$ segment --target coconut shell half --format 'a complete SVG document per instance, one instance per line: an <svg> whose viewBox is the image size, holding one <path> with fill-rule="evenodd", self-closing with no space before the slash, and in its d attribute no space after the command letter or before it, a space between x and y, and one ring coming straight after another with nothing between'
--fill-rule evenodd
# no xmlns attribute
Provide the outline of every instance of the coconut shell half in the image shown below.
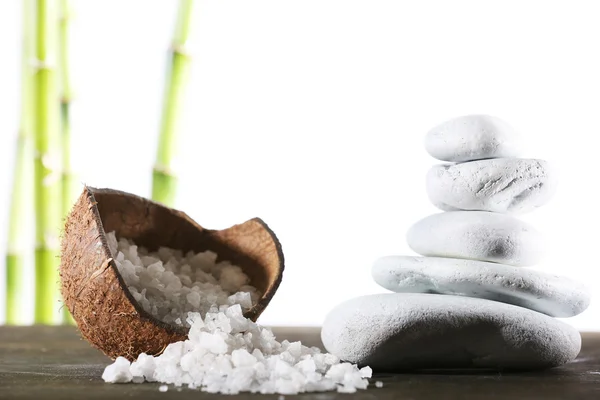
<svg viewBox="0 0 600 400"><path fill-rule="evenodd" d="M251 283L263 294L256 305L244 315L255 321L271 300L282 279L284 260L281 246L275 235L263 221L256 218L220 231L204 229L184 213L134 195L116 190L85 187L82 193L67 219L61 247L61 261L60 270L62 295L65 303L77 324L84 338L111 358L122 356L132 360L142 352L153 355L161 353L168 344L187 338L187 329L164 323L142 309L131 295L118 271L106 239L106 232L115 231L117 236L127 238L153 252L162 246L187 251L199 252L210 250L218 254L218 261L227 260L241 268L249 276Z"/></svg>

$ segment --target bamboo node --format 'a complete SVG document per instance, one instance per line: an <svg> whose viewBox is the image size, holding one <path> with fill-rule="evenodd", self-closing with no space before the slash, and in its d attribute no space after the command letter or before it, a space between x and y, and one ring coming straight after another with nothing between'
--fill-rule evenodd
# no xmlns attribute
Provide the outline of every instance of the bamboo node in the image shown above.
<svg viewBox="0 0 600 400"><path fill-rule="evenodd" d="M31 61L30 65L35 71L46 70L52 70L56 69L57 63L55 60L41 60L36 58Z"/></svg>
<svg viewBox="0 0 600 400"><path fill-rule="evenodd" d="M170 47L170 51L176 54L182 55L187 57L191 56L191 51L189 50L189 46L185 44L172 43Z"/></svg>
<svg viewBox="0 0 600 400"><path fill-rule="evenodd" d="M60 172L50 171L42 180L42 184L47 187L51 186L57 183L62 180L62 175Z"/></svg>
<svg viewBox="0 0 600 400"><path fill-rule="evenodd" d="M58 235L54 232L50 231L52 232L45 232L44 237L44 247L48 249L58 249L60 246L60 240L59 235Z"/></svg>
<svg viewBox="0 0 600 400"><path fill-rule="evenodd" d="M153 167L153 171L164 175L174 177L174 173L173 169L167 166L161 165L156 165Z"/></svg>

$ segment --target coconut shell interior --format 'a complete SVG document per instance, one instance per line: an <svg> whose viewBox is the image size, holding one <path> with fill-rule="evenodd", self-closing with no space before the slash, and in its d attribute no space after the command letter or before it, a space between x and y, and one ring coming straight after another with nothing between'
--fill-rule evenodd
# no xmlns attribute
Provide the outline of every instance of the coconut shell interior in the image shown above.
<svg viewBox="0 0 600 400"><path fill-rule="evenodd" d="M244 315L255 321L268 304L275 293L282 279L284 260L281 246L275 235L263 221L256 218L220 231L204 229L184 213L161 205L144 198L116 190L85 187L66 222L64 235L62 240L60 274L63 299L84 337L111 358L123 355L131 360L143 352L154 355L161 353L170 342L186 339L187 329L166 324L153 317L142 309L131 295L118 271L107 243L106 232L115 231L117 236L127 238L152 251L162 246L187 251L199 252L209 250L218 254L218 261L227 260L240 267L249 277L251 282L262 294L257 304Z"/></svg>

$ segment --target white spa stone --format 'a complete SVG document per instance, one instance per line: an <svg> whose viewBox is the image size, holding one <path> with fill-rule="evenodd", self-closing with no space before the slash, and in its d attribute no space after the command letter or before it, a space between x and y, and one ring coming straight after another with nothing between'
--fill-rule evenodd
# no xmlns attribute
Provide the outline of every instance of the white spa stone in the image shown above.
<svg viewBox="0 0 600 400"><path fill-rule="evenodd" d="M476 210L517 214L529 212L547 203L555 192L557 184L557 177L547 161L534 159L498 158L450 165L444 164L433 166L427 174L427 191L430 199L434 205L445 211L460 210Z"/></svg>
<svg viewBox="0 0 600 400"><path fill-rule="evenodd" d="M523 307L555 317L565 318L580 314L589 306L591 295L585 286L564 276L554 275L530 269L480 261L432 257L388 256L377 260L372 267L372 276L376 283L389 290L400 293L427 293L457 295L493 300Z"/></svg>
<svg viewBox="0 0 600 400"><path fill-rule="evenodd" d="M425 146L430 155L442 161L459 162L491 158L506 157L516 157L520 155L519 136L514 129L501 119L486 115L468 115L452 119L437 126L428 132L425 139Z"/></svg>
<svg viewBox="0 0 600 400"><path fill-rule="evenodd" d="M450 211L431 215L415 223L409 230L407 234L407 242L411 249L420 254L426 256L458 258L501 263L518 266L527 266L534 265L540 261L543 255L544 239L540 233L527 223L509 215L478 211Z"/></svg>
<svg viewBox="0 0 600 400"><path fill-rule="evenodd" d="M430 294L389 293L358 297L340 304L329 313L323 325L321 337L326 349L343 360L362 365L368 364L377 372L395 370L449 368L538 369L560 366L576 358L580 350L581 340L579 332L565 323L540 313L512 305L481 299L457 296Z"/></svg>

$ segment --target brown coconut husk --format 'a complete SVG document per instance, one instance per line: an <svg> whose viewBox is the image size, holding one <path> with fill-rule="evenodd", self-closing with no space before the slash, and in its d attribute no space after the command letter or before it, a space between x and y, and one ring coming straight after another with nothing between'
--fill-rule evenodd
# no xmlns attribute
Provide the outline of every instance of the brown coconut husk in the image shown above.
<svg viewBox="0 0 600 400"><path fill-rule="evenodd" d="M161 246L187 251L199 252L210 250L218 254L218 261L227 260L240 267L249 276L251 283L263 294L256 305L244 315L255 321L270 302L282 279L284 260L281 246L275 235L263 221L256 218L223 230L208 230L197 224L183 212L172 209L138 196L116 190L85 187L82 193L67 219L61 247L61 259L60 272L63 299L85 339L113 359L120 355L132 360L143 352L152 355L160 354L169 343L186 339L187 329L164 323L142 309L131 295L118 271L106 239L106 232L115 231L117 236L127 238L151 251Z"/></svg>

